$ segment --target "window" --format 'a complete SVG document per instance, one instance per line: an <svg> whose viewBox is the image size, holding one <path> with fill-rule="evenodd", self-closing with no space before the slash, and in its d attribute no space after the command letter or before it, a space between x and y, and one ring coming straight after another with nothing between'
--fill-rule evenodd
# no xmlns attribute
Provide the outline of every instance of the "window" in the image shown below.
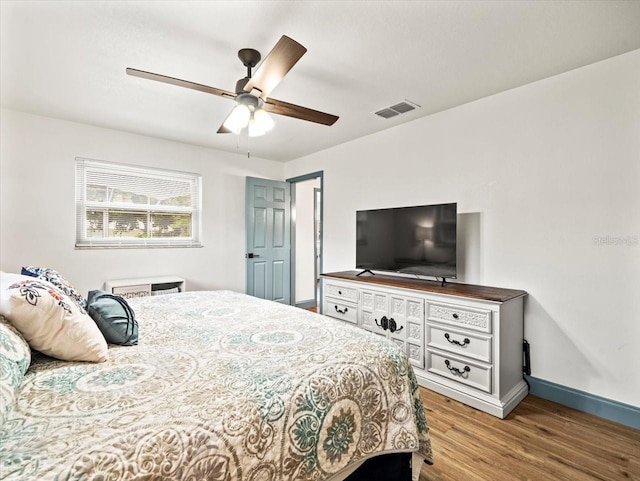
<svg viewBox="0 0 640 481"><path fill-rule="evenodd" d="M76 248L131 247L199 247L201 227L201 176L196 174L76 158Z"/></svg>

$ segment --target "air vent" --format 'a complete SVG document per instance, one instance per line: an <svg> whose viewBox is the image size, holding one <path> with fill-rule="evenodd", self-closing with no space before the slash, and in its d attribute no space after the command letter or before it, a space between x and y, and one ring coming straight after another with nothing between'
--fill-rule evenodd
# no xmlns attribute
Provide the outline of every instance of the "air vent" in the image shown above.
<svg viewBox="0 0 640 481"><path fill-rule="evenodd" d="M399 112L397 112L389 108L385 108L374 113L377 115L384 118L390 118L399 115Z"/></svg>
<svg viewBox="0 0 640 481"><path fill-rule="evenodd" d="M388 107L382 109L375 112L375 115L388 119L396 116L414 110L420 106L407 100L403 100L403 101Z"/></svg>

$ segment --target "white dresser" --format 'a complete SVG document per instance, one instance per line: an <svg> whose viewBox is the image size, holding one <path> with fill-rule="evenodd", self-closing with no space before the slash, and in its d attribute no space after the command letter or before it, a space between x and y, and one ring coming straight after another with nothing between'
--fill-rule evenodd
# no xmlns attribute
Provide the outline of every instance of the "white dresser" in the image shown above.
<svg viewBox="0 0 640 481"><path fill-rule="evenodd" d="M527 394L527 385L523 378L523 301L526 295L525 291L454 283L448 283L443 286L438 282L379 274L356 276L357 271L322 274L322 309L324 314L358 326L395 342L408 356L420 385L499 417L504 418Z"/></svg>

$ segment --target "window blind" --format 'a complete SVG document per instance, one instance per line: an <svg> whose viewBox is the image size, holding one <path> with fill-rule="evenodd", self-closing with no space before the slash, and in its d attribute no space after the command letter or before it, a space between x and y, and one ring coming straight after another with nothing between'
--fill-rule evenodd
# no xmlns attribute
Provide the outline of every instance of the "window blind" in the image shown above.
<svg viewBox="0 0 640 481"><path fill-rule="evenodd" d="M201 247L201 176L193 173L135 166L96 160L76 158L76 248L138 247Z"/></svg>

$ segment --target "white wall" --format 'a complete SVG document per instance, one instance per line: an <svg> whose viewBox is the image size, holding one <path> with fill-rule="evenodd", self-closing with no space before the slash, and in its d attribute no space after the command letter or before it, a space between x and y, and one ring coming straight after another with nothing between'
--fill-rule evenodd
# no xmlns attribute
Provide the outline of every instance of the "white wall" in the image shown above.
<svg viewBox="0 0 640 481"><path fill-rule="evenodd" d="M177 275L186 278L188 289L225 288L245 292L245 175L283 180L283 164L258 158L252 158L174 142L6 110L1 110L0 188L0 269L17 273L23 265L47 266L58 270L82 292L102 287L104 280L121 278L159 275ZM81 157L201 173L203 181L203 248L86 250L75 250L75 157Z"/></svg>
<svg viewBox="0 0 640 481"><path fill-rule="evenodd" d="M285 167L286 178L324 170L324 272L355 268L355 210L456 201L464 222L463 249L465 260L461 276L467 282L526 290L525 335L532 346L532 376L640 407L640 356L637 341L640 335L640 96L640 50L455 108L288 163Z"/></svg>
<svg viewBox="0 0 640 481"><path fill-rule="evenodd" d="M315 269L314 200L314 188L320 188L320 178L295 183L295 232L295 302L300 303L306 301L313 300L315 295Z"/></svg>

